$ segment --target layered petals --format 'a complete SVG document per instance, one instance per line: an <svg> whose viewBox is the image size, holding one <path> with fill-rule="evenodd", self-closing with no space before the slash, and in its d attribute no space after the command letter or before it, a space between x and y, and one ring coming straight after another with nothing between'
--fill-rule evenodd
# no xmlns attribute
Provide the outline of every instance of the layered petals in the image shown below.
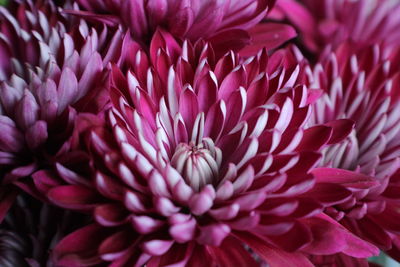
<svg viewBox="0 0 400 267"><path fill-rule="evenodd" d="M69 259L75 263L91 265L101 261L116 265L127 264L158 266L163 262L201 266L201 259L207 258L216 264L229 266L234 258L227 257L228 253L244 253L246 244L270 265L296 262L309 265L308 254L333 254L341 251L355 257L364 257L378 253L375 247L355 237L334 220L316 217L330 201L345 202L352 194L346 190L329 198L322 193L338 188L328 182L320 195L312 190L316 182L311 170L320 160L319 150L346 137L353 127L351 122L339 121L311 128L307 127L312 99L307 88L299 83L305 78L299 71L296 48L281 51L269 57L264 49L247 61L232 52L216 60L211 45L200 47L187 41L180 45L169 33L157 31L150 46L150 56L144 59L142 50L137 50L135 59L125 74L117 67L113 67L110 92L112 103L103 120L90 115L79 115L77 122L82 148L91 157L92 174L85 180L72 182L64 171L48 192L54 204L71 209L94 212L96 223L79 230L62 241L56 251L59 260L66 266ZM96 234L96 241L77 246L73 245L81 230L86 239ZM239 257L245 267L255 263L250 253ZM311 145L309 139L319 133L322 137L318 144ZM335 235L342 237L340 245L334 245L331 240ZM79 170L70 167L69 172L79 175ZM290 244L286 241L295 237L297 242ZM94 259L95 251L101 252L101 256ZM333 232L320 232L327 227Z"/></svg>

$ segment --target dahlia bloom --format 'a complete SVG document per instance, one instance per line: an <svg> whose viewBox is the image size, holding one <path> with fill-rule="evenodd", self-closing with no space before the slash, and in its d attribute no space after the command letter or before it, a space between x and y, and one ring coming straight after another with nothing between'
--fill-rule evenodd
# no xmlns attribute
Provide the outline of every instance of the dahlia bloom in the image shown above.
<svg viewBox="0 0 400 267"><path fill-rule="evenodd" d="M251 43L259 48L262 45L274 48L295 36L295 32L291 27L273 23L262 27L253 27L265 17L268 10L273 7L275 0L242 0L226 1L206 0L202 1L194 0L183 1L171 0L153 0L149 1L137 0L122 1L118 0L109 1L99 0L76 0L82 10L66 10L67 12L78 15L90 21L96 21L109 26L122 26L125 30L129 30L135 40L144 44L148 44L157 28L161 28L169 32L177 38L188 39L194 43L199 40L206 40L213 45L215 53L221 55L230 50L238 50L246 45Z"/></svg>
<svg viewBox="0 0 400 267"><path fill-rule="evenodd" d="M106 262L114 266L162 266L175 264L179 266L258 266L249 249L254 252L271 266L312 266L307 254L331 254L339 252L358 257L367 257L378 252L375 247L359 239L321 212L327 202L342 203L351 193L326 182L319 191L313 190L315 179L309 171L320 159L319 149L326 144L336 142L345 137L352 128L352 123L342 120L309 128L305 128L315 94L297 82L303 78L294 51L285 50L268 57L265 51L243 62L233 51L218 60L214 60L212 46L193 47L190 42L178 43L168 33L157 31L151 43L149 58L142 50L130 52L134 59L130 68L125 75L115 66L112 71L113 86L109 89L113 107L104 113L104 117L80 114L73 142L87 153L92 175L91 179L79 169L69 168L57 174L43 173L40 179L54 182L48 189L48 197L55 204L67 209L93 212L94 222L69 235L58 244L55 250L58 266L90 266ZM326 192L332 193L319 199Z"/></svg>
<svg viewBox="0 0 400 267"><path fill-rule="evenodd" d="M396 0L303 0L299 1L291 0L280 0L277 4L272 16L278 19L286 19L294 25L298 30L300 34L302 43L312 52L317 54L327 46L332 46L334 50L344 41L348 39L354 42L360 50L370 45L380 44L386 47L392 47L397 46L400 40L400 33L398 29L400 25L400 19L398 15L400 11L400 2Z"/></svg>
<svg viewBox="0 0 400 267"><path fill-rule="evenodd" d="M66 211L60 209L40 202L25 194L20 194L8 213L4 220L0 225L0 265L3 267L28 267L55 266L52 256L52 250L59 240L78 226L87 220L84 216Z"/></svg>
<svg viewBox="0 0 400 267"><path fill-rule="evenodd" d="M89 31L83 22L79 25L79 29L71 35L66 33L62 23L52 23L42 11L28 1L20 4L15 11L17 16L13 16L9 10L0 7L1 24L1 40L0 51L7 56L1 58L0 73L0 127L2 131L0 138L0 175L1 180L0 195L2 200L0 206L0 218L2 218L15 196L15 191L9 189L9 185L14 184L35 195L35 191L31 177L39 170L48 168L56 162L68 148L68 143L77 113L84 111L96 112L102 107L105 100L102 96L100 89L103 81L107 76L103 74L103 60L97 51L98 37L96 31ZM51 1L43 4L52 8ZM88 106L88 99L92 100Z"/></svg>
<svg viewBox="0 0 400 267"><path fill-rule="evenodd" d="M400 228L398 222L400 218L398 189L398 170L400 166L400 93L399 50L395 50L388 56L383 55L379 46L374 46L354 54L353 43L345 43L327 57L323 62L316 65L310 76L310 86L325 90L322 96L314 105L314 111L310 121L311 125L324 123L333 119L346 118L355 121L355 127L351 134L343 141L325 149L321 166L338 168L355 171L371 177L380 184L371 188L360 188L356 185L342 184L353 192L353 196L343 203L327 208L325 212L334 218L356 235L374 244L384 250L391 249L395 244L390 241L400 233ZM327 175L326 168L316 169L312 173L326 173L316 182L327 182L336 174ZM399 260L399 252L395 258Z"/></svg>

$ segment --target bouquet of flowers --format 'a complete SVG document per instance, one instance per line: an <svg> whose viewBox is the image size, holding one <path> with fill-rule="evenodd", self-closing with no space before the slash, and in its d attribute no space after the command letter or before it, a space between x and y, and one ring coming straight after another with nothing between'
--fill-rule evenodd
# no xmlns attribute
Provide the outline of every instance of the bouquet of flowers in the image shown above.
<svg viewBox="0 0 400 267"><path fill-rule="evenodd" d="M368 259L382 252L400 262L400 0L46 0L9 0L0 10L0 266L11 267L148 266L240 267L325 266L377 266Z"/></svg>

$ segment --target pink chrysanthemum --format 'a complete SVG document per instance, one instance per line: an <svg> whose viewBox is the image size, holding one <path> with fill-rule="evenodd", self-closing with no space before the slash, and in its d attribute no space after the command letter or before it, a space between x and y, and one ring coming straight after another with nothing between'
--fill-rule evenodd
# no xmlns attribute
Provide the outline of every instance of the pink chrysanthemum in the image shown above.
<svg viewBox="0 0 400 267"><path fill-rule="evenodd" d="M400 11L400 3L396 0L303 0L299 1L291 0L279 0L273 15L278 19L287 18L300 32L302 42L310 51L318 53L327 46L332 46L334 49L347 39L351 39L360 50L370 45L379 44L389 47L397 46L400 40L400 33L398 29L400 26L400 19L398 15Z"/></svg>
<svg viewBox="0 0 400 267"><path fill-rule="evenodd" d="M73 233L61 241L56 249L59 266L89 266L107 262L115 266L163 266L171 264L179 266L258 266L248 247L271 266L311 266L307 254L330 254L339 252L358 257L367 257L377 252L376 248L356 238L333 220L321 213L325 203L345 200L351 193L328 183L313 191L314 177L308 172L320 159L319 149L328 143L340 141L352 128L352 123L342 120L305 129L313 94L297 82L302 76L293 53L288 50L279 52L270 57L264 52L243 62L232 51L214 63L213 50L207 45L200 51L187 42L180 45L166 32L157 32L151 44L149 59L143 51L130 51L133 57L131 68L125 76L117 67L113 69L113 86L110 90L113 106L105 115L105 119L87 115L79 117L74 143L81 145L88 154L93 174L91 180L78 168L70 168L58 174L63 181L55 180L47 195L56 204L65 208L92 212L96 222ZM40 180L50 181L56 177L44 172ZM79 132L82 138L76 143Z"/></svg>
<svg viewBox="0 0 400 267"><path fill-rule="evenodd" d="M82 111L91 111L96 112L102 105L102 95L100 89L102 81L103 63L102 59L96 51L98 43L98 37L95 31L90 32L84 23L80 24L78 29L72 34L65 33L65 26L61 22L53 23L51 15L48 20L43 10L49 9L56 12L51 2L46 2L38 8L29 1L22 1L15 10L16 17L12 15L9 10L0 7L1 31L0 54L7 55L1 58L0 73L0 127L1 131L0 140L0 165L1 185L0 219L15 196L6 185L15 184L34 194L32 179L24 179L35 175L36 171L52 166L68 147L67 141L72 133L76 113ZM91 104L87 106L88 99L94 99Z"/></svg>
<svg viewBox="0 0 400 267"><path fill-rule="evenodd" d="M100 0L75 0L83 10L68 12L79 15L88 20L96 21L112 26L117 26L122 25L125 30L129 30L135 40L147 44L151 39L156 29L160 27L177 37L195 42L201 39L206 40L213 44L216 53L225 52L229 50L237 50L249 43L250 37L247 30L255 25L265 17L267 10L271 9L274 4L275 0L239 0L226 1L206 0L202 1L194 0L183 1L179 0L152 0L148 1L138 0L121 1L121 0L108 1ZM285 39L281 43L287 40L286 36L281 37Z"/></svg>
<svg viewBox="0 0 400 267"><path fill-rule="evenodd" d="M344 203L327 208L326 212L354 233L384 250L389 250L392 246L391 238L397 235L400 231L399 221L400 217L399 206L398 185L396 172L400 166L400 81L399 62L400 54L398 50L393 51L390 56L384 56L378 45L354 54L353 43L344 43L336 52L329 55L323 62L316 65L313 72L310 76L311 87L321 88L325 91L322 96L315 104L311 124L320 124L334 119L345 118L352 119L355 123L355 128L346 140L342 142L325 149L321 166L353 170L374 178L380 185L367 189L354 185L342 184L353 191L353 196ZM336 174L332 174L320 179L321 183L328 180ZM314 172L326 172L326 169L318 169Z"/></svg>

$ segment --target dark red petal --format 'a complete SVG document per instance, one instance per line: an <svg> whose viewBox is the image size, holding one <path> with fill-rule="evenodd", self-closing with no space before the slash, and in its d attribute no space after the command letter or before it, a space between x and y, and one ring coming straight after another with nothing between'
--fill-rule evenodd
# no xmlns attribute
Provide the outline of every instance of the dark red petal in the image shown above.
<svg viewBox="0 0 400 267"><path fill-rule="evenodd" d="M99 196L93 191L85 187L76 185L67 185L63 186L60 186L52 189L48 192L48 196L51 201L55 204L62 207L72 209L85 210L94 208L99 201Z"/></svg>
<svg viewBox="0 0 400 267"><path fill-rule="evenodd" d="M310 228L313 234L313 242L302 250L315 255L332 254L340 252L353 257L364 258L374 256L379 254L379 249L371 244L355 236L333 219L324 214L320 214L315 217L306 220L306 222Z"/></svg>
<svg viewBox="0 0 400 267"><path fill-rule="evenodd" d="M95 208L94 212L94 216L97 222L102 225L105 226L116 226L124 223L128 215L128 213L126 209L121 205L115 204L103 204L105 205L100 205Z"/></svg>
<svg viewBox="0 0 400 267"><path fill-rule="evenodd" d="M247 57L255 55L260 50L263 48L270 50L277 48L286 42L293 38L297 36L297 34L295 30L292 26L284 24L267 22L269 23L260 23L255 26L249 30L250 38L251 36L251 44L246 47L240 51L240 54Z"/></svg>
<svg viewBox="0 0 400 267"><path fill-rule="evenodd" d="M325 205L331 206L342 203L343 202L347 200L352 196L352 192L341 185L329 183L317 183L313 188L312 190L304 194L306 196L315 200Z"/></svg>
<svg viewBox="0 0 400 267"><path fill-rule="evenodd" d="M348 136L353 129L354 127L354 122L350 120L346 119L342 119L334 121L324 124L327 126L332 127L332 135L330 139L329 140L328 144L333 144L337 143L341 141Z"/></svg>
<svg viewBox="0 0 400 267"><path fill-rule="evenodd" d="M277 246L287 251L294 252L307 245L313 241L312 233L308 226L297 221L289 231L282 235L272 236L268 236L268 239Z"/></svg>
<svg viewBox="0 0 400 267"><path fill-rule="evenodd" d="M298 252L289 253L281 249L276 248L270 245L265 241L259 237L251 234L245 233L236 233L237 238L244 242L265 261L266 261L269 266L273 267L292 266L313 267L314 265L308 260L306 256Z"/></svg>
<svg viewBox="0 0 400 267"><path fill-rule="evenodd" d="M103 260L105 260L109 261L117 259L128 250L129 247L134 244L136 240L135 236L132 235L125 231L120 231L113 234L108 237L103 241L101 243L99 246L98 253Z"/></svg>
<svg viewBox="0 0 400 267"><path fill-rule="evenodd" d="M302 139L300 143L296 149L298 151L317 151L330 140L332 133L332 129L329 127L319 125L321 126L316 126L309 128L304 131L304 134Z"/></svg>
<svg viewBox="0 0 400 267"><path fill-rule="evenodd" d="M245 267L251 267L258 266L258 264L250 254L250 252L244 249L243 245L240 241L235 238L231 237L227 237L219 247L209 247L209 251L214 260L219 266L224 267L238 266Z"/></svg>
<svg viewBox="0 0 400 267"><path fill-rule="evenodd" d="M57 266L89 266L97 264L101 262L101 260L97 251L98 247L101 242L109 233L106 229L95 224L91 224L80 229L70 234L62 239L54 249L54 253Z"/></svg>
<svg viewBox="0 0 400 267"><path fill-rule="evenodd" d="M343 185L347 187L362 189L367 189L380 184L373 178L369 176L363 174L341 169L331 168L317 168L313 170L312 169L312 173L316 179L317 183L334 183Z"/></svg>
<svg viewBox="0 0 400 267"><path fill-rule="evenodd" d="M0 222L2 222L12 204L13 204L18 194L18 192L16 189L9 186L3 186L0 190Z"/></svg>

